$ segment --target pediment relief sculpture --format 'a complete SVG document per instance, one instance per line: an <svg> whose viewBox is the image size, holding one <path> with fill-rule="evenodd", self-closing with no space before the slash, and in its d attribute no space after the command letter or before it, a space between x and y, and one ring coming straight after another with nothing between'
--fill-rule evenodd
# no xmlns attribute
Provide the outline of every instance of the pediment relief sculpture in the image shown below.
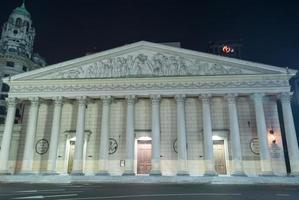
<svg viewBox="0 0 299 200"><path fill-rule="evenodd" d="M139 53L137 54L133 54L101 59L93 63L58 72L44 76L39 78L44 79L44 78L65 79L88 78L109 78L132 77L150 77L173 76L200 75L211 75L246 74L257 74L258 72L220 64L203 61L196 59L191 59L180 56L162 54L162 53L147 54L143 53Z"/></svg>

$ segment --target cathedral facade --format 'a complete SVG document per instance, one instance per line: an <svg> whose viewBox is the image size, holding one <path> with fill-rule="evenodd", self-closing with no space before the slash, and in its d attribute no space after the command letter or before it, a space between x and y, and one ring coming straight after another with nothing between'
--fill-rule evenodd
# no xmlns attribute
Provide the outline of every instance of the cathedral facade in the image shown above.
<svg viewBox="0 0 299 200"><path fill-rule="evenodd" d="M49 174L70 175L111 176L131 175L194 176L214 176L218 175L237 176L287 176L284 148L288 149L288 154L292 175L299 174L299 153L290 102L290 92L289 79L297 72L277 67L183 49L149 42L142 41L135 43L27 72L3 79L10 87L7 116L4 131L1 136L0 169L1 174ZM15 109L20 104L25 105L20 124L14 124ZM277 103L282 107L283 115L280 122ZM284 123L284 137L280 124ZM17 125L19 132L13 132ZM283 141L283 137L287 140L287 146Z"/></svg>

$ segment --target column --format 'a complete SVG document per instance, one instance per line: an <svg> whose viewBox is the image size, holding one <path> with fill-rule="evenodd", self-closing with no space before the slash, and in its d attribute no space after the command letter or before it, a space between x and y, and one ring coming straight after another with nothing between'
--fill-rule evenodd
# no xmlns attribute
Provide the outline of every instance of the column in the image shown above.
<svg viewBox="0 0 299 200"><path fill-rule="evenodd" d="M152 109L152 164L152 168L150 174L151 175L161 175L160 162L160 99L161 99L160 95L153 95L152 97L151 95Z"/></svg>
<svg viewBox="0 0 299 200"><path fill-rule="evenodd" d="M238 95L234 94L228 94L227 97L229 114L230 130L230 136L232 157L232 168L231 175L236 176L245 176L245 174L243 170L242 156L240 140L239 126L238 121L237 109L235 97Z"/></svg>
<svg viewBox="0 0 299 200"><path fill-rule="evenodd" d="M87 98L84 96L77 98L78 102L78 114L77 119L76 134L75 151L74 156L73 167L71 175L84 175L83 170L83 152L84 146L85 122L85 114L86 110Z"/></svg>
<svg viewBox="0 0 299 200"><path fill-rule="evenodd" d="M290 102L290 93L288 92L284 92L286 93L282 93L280 97L282 106L283 117L285 132L287 143L288 153L290 162L291 170L291 175L294 175L299 176L299 154L297 138L295 130L294 122Z"/></svg>
<svg viewBox="0 0 299 200"><path fill-rule="evenodd" d="M178 166L177 175L180 176L184 176L189 175L188 171L187 162L187 148L186 137L185 110L185 95L177 95L175 96L177 111L177 135L178 155Z"/></svg>
<svg viewBox="0 0 299 200"><path fill-rule="evenodd" d="M8 165L9 157L11 142L12 138L14 121L15 117L16 109L16 105L17 103L15 98L6 98L7 104L7 113L5 125L2 140L0 154L0 174L5 175L12 174L10 173Z"/></svg>
<svg viewBox="0 0 299 200"><path fill-rule="evenodd" d="M99 162L99 173L96 174L98 175L109 175L108 170L108 157L109 137L109 130L110 116L110 112L111 96L106 96L101 98L102 100L102 108L101 127L100 147Z"/></svg>
<svg viewBox="0 0 299 200"><path fill-rule="evenodd" d="M34 98L29 98L29 99L31 102L28 118L26 133L25 144L23 156L23 160L22 164L21 173L26 174L31 174L32 172L33 163L34 147L34 143L36 131L37 121L38 117L39 105L39 98L37 97L32 97Z"/></svg>
<svg viewBox="0 0 299 200"><path fill-rule="evenodd" d="M253 94L255 109L256 120L257 132L259 140L260 152L261 172L261 176L273 176L273 173L271 163L271 159L270 152L268 146L268 142L267 135L268 133L266 127L265 117L263 105L263 98L264 94L258 93Z"/></svg>
<svg viewBox="0 0 299 200"><path fill-rule="evenodd" d="M205 171L204 175L207 176L216 176L217 174L215 170L214 158L213 153L213 149L212 130L211 118L210 107L210 99L211 95L207 94L201 96L203 113L203 126L204 146L204 151L205 167Z"/></svg>
<svg viewBox="0 0 299 200"><path fill-rule="evenodd" d="M135 96L131 95L126 97L127 101L127 119L126 138L126 153L125 168L125 172L122 174L125 176L131 175L135 175L134 170L134 149L135 145L134 134L134 109L136 98Z"/></svg>
<svg viewBox="0 0 299 200"><path fill-rule="evenodd" d="M57 154L58 148L59 139L61 120L62 106L63 102L63 98L61 97L55 97L53 98L54 104L54 108L52 124L51 135L49 151L48 165L47 168L47 174L57 174L56 169Z"/></svg>

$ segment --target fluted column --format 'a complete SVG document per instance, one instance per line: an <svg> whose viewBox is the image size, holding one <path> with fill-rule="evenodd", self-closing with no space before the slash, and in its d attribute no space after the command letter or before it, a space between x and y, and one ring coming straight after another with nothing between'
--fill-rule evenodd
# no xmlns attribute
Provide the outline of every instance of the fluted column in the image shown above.
<svg viewBox="0 0 299 200"><path fill-rule="evenodd" d="M57 154L58 148L60 130L61 120L62 106L63 102L63 98L61 97L55 97L53 98L54 104L54 108L52 124L51 135L49 151L48 165L47 168L47 174L57 174L56 169Z"/></svg>
<svg viewBox="0 0 299 200"><path fill-rule="evenodd" d="M187 162L187 149L186 134L186 130L185 107L185 95L176 95L175 98L176 102L177 114L177 134L178 154L178 166L177 175L189 175L188 171Z"/></svg>
<svg viewBox="0 0 299 200"><path fill-rule="evenodd" d="M102 100L102 108L101 127L100 147L99 166L99 173L96 174L98 175L109 175L108 170L108 157L109 137L109 130L110 116L110 112L111 96L106 96L101 98Z"/></svg>
<svg viewBox="0 0 299 200"><path fill-rule="evenodd" d="M204 151L205 167L205 171L204 175L207 176L216 176L217 174L215 170L215 165L214 161L213 148L212 129L211 119L210 104L210 99L211 95L205 94L207 95L203 95L199 98L202 100L203 118L203 126L204 146Z"/></svg>
<svg viewBox="0 0 299 200"><path fill-rule="evenodd" d="M135 145L134 134L134 109L135 105L136 97L132 95L126 97L127 101L127 119L126 138L126 153L125 168L125 172L122 174L126 176L131 175L135 175L134 170L134 149Z"/></svg>
<svg viewBox="0 0 299 200"><path fill-rule="evenodd" d="M83 172L83 152L84 148L85 122L85 114L86 110L87 98L84 96L77 98L78 102L78 114L77 119L76 134L75 151L74 156L73 167L71 175L84 175Z"/></svg>
<svg viewBox="0 0 299 200"><path fill-rule="evenodd" d="M39 108L39 98L37 97L32 97L34 98L29 98L29 99L31 102L30 110L29 111L28 122L26 132L25 144L23 156L23 160L22 164L21 173L28 174L32 173L33 161L34 147L34 143L36 131L38 114Z"/></svg>
<svg viewBox="0 0 299 200"><path fill-rule="evenodd" d="M4 174L3 175L7 174L11 174L11 173L8 166L9 156L11 143L13 131L14 119L15 119L16 107L17 102L15 98L6 98L7 104L7 113L5 125L3 135L1 144L0 157L0 174Z"/></svg>
<svg viewBox="0 0 299 200"><path fill-rule="evenodd" d="M240 138L239 127L237 110L236 101L235 97L238 96L235 94L228 94L227 97L229 114L230 130L230 136L232 157L232 170L231 175L236 176L245 176L245 174L243 170L242 155L241 149Z"/></svg>
<svg viewBox="0 0 299 200"><path fill-rule="evenodd" d="M263 98L264 94L258 93L253 94L255 109L256 120L257 132L259 140L260 152L261 172L260 176L272 176L273 172L271 164L271 158L268 143L267 133L268 134L266 127L265 117L263 105Z"/></svg>
<svg viewBox="0 0 299 200"><path fill-rule="evenodd" d="M151 175L161 175L160 162L160 99L161 99L160 95L153 95L155 96L151 96L152 108L152 168L150 174Z"/></svg>
<svg viewBox="0 0 299 200"><path fill-rule="evenodd" d="M282 93L280 97L282 106L283 118L287 143L288 153L290 162L291 170L291 175L299 176L299 154L297 137L296 135L294 123L291 106L290 103L290 93L286 92Z"/></svg>

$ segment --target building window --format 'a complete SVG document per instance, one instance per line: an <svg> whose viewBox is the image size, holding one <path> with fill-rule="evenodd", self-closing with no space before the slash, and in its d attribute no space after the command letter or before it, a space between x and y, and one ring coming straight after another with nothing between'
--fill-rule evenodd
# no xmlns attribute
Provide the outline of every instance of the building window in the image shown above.
<svg viewBox="0 0 299 200"><path fill-rule="evenodd" d="M17 18L16 21L16 26L21 26L22 25L22 21L21 18Z"/></svg>
<svg viewBox="0 0 299 200"><path fill-rule="evenodd" d="M14 67L15 63L10 61L7 61L6 65L9 67Z"/></svg>
<svg viewBox="0 0 299 200"><path fill-rule="evenodd" d="M4 78L5 77L11 76L8 74L4 74Z"/></svg>
<svg viewBox="0 0 299 200"><path fill-rule="evenodd" d="M27 72L25 71L27 71L27 67L25 66L23 66L23 71Z"/></svg>

